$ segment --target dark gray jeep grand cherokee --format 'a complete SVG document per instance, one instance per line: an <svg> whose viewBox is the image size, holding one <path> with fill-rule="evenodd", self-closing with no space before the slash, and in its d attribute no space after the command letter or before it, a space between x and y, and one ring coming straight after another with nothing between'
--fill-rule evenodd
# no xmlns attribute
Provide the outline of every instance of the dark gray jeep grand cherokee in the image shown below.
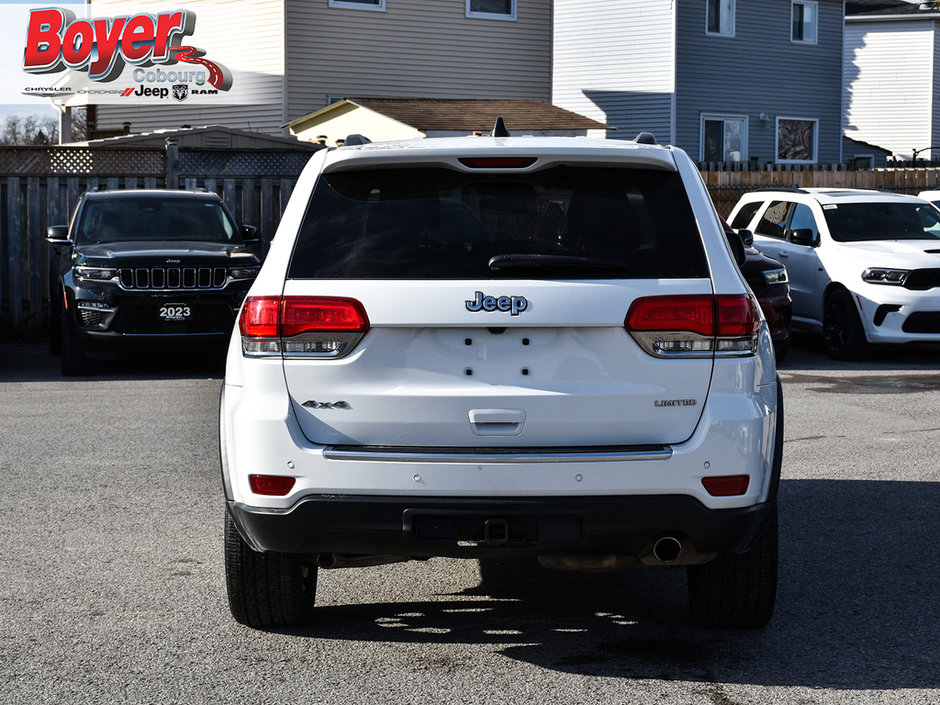
<svg viewBox="0 0 940 705"><path fill-rule="evenodd" d="M150 348L159 343L200 348L223 348L231 332L237 312L260 266L254 227L238 225L217 194L191 191L126 190L85 193L79 200L69 226L51 226L46 234L50 249L51 352L61 353L62 373L68 376L88 374L91 359L110 359L125 351Z"/></svg>

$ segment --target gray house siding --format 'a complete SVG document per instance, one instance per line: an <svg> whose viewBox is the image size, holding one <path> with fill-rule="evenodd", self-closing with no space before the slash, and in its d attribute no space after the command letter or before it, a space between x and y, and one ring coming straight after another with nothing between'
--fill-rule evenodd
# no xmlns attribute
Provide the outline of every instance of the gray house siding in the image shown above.
<svg viewBox="0 0 940 705"><path fill-rule="evenodd" d="M286 2L286 74L288 78L286 114L291 121L328 105L331 99L351 96L378 97L532 99L549 100L551 80L551 41L552 3L541 0L517 0L516 20L466 18L466 0L388 0L383 11L330 7L328 0L311 0L307 2Z"/></svg>
<svg viewBox="0 0 940 705"><path fill-rule="evenodd" d="M197 28L198 38L209 38L214 49L210 57L225 64L231 54L239 54L238 64L245 69L239 72L236 79L240 85L246 85L255 99L249 103L224 103L220 105L202 105L186 102L168 101L167 105L145 105L101 104L97 110L97 128L101 130L121 131L123 122L130 122L134 133L165 129L178 129L182 124L199 125L216 124L279 135L287 134L281 127L285 122L282 101L284 86L283 34L284 28L283 0L255 0L249 3L238 0L215 0L211 3L198 3L186 6L198 16ZM97 11L104 17L110 9L116 15L127 9L127 2L113 2L106 4L96 0ZM236 40L250 26L250 41L240 43ZM211 13L205 4L211 4Z"/></svg>
<svg viewBox="0 0 940 705"><path fill-rule="evenodd" d="M329 0L257 0L249 4L236 0L216 0L216 4L231 6L225 22L202 22L200 31L229 39L228 50L250 54L253 74L241 76L238 81L251 83L259 99L252 104L213 106L173 105L135 106L110 105L99 107L99 129L120 130L124 121L130 121L134 132L213 123L285 136L284 124L326 106L332 99L349 96L451 98L551 99L552 2L548 0L516 0L515 20L466 17L466 0L387 0L384 12L347 6L331 7ZM250 41L243 47L238 41L245 28L250 28Z"/></svg>
<svg viewBox="0 0 940 705"><path fill-rule="evenodd" d="M791 0L736 0L735 34L731 37L705 35L705 2L701 0L678 0L676 59L676 144L699 159L702 114L745 116L747 120L747 142L745 159L757 157L761 162L773 161L776 153L776 118L782 117L818 120L817 139L817 162L841 161L841 92L843 5L842 0L818 0L819 19L816 45L791 42Z"/></svg>

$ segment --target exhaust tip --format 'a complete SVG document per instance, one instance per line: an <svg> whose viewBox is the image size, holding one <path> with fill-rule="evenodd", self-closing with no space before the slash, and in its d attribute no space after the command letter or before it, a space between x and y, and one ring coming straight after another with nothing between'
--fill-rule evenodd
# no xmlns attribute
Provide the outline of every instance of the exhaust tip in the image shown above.
<svg viewBox="0 0 940 705"><path fill-rule="evenodd" d="M653 547L653 554L655 558L665 564L670 563L678 559L682 551L682 545L680 540L672 536L665 536L656 541Z"/></svg>

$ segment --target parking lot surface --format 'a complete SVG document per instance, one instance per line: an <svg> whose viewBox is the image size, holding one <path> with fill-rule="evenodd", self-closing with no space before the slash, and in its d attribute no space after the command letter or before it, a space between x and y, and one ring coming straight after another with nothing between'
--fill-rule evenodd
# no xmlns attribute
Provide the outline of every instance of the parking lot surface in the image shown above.
<svg viewBox="0 0 940 705"><path fill-rule="evenodd" d="M217 363L155 358L112 365L87 378L64 380L43 345L0 345L0 537L0 703L609 703L613 704L932 703L940 701L940 605L935 548L940 522L940 347L926 346L881 351L865 363L833 363L824 357L813 339L800 337L780 371L786 400L786 442L780 498L781 560L777 610L768 628L754 632L721 632L697 628L688 622L684 576L677 570L626 570L610 573L552 573L527 562L434 560L360 569L320 571L316 620L301 630L258 632L235 624L228 613L222 568L222 500L216 433L221 370Z"/></svg>

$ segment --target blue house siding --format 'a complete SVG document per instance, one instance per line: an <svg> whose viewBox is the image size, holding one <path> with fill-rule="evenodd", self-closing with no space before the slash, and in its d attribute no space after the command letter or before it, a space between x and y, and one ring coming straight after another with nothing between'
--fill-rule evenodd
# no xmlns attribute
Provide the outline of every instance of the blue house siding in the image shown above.
<svg viewBox="0 0 940 705"><path fill-rule="evenodd" d="M676 55L676 144L695 158L700 158L701 114L746 116L748 136L745 159L756 157L762 162L773 161L776 153L776 117L817 119L817 162L841 161L841 99L843 0L818 0L819 19L816 45L791 42L791 0L736 0L735 34L731 37L705 35L705 0L678 0Z"/></svg>
<svg viewBox="0 0 940 705"><path fill-rule="evenodd" d="M604 122L615 127L615 130L609 131L606 136L611 139L633 140L639 132L646 131L652 132L656 137L658 142L664 144L670 142L671 132L672 95L668 93L645 93L625 91L611 91L584 89L583 95L602 111Z"/></svg>

